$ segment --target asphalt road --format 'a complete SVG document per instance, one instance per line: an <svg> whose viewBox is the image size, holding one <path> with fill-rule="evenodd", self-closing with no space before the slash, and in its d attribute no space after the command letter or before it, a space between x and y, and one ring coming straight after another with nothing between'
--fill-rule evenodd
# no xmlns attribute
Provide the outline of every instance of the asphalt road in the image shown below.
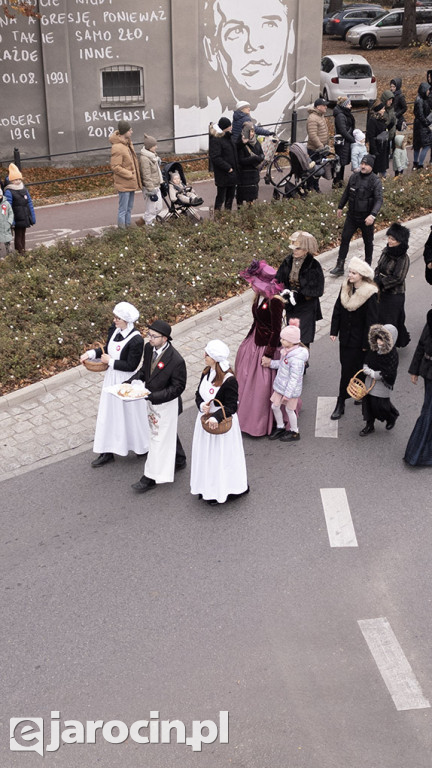
<svg viewBox="0 0 432 768"><path fill-rule="evenodd" d="M8 731L10 717L44 717L48 742L50 711L59 711L62 720L120 720L128 724L148 717L183 720L190 732L191 720L218 719L220 711L230 711L229 744L204 744L200 753L183 744L108 744L98 735L95 745L63 745L44 759L56 768L190 768L430 768L432 751L432 709L397 709L357 622L386 617L425 699L432 700L430 557L432 545L429 469L409 469L402 464L404 448L422 403L422 386L413 387L406 372L415 342L402 352L398 380L393 398L402 415L392 433L379 425L373 435L360 439L361 410L349 402L336 439L314 437L317 397L336 395L338 374L337 347L326 338L315 343L303 393L304 408L300 416L301 443L294 445L244 438L251 490L248 497L215 509L190 496L188 470L179 473L174 483L140 497L129 487L141 474L141 460L130 457L96 471L90 468L90 451L2 483L2 595L1 646L2 684L0 766L40 765L40 755L9 752ZM320 495L322 488L345 488L358 547L331 547ZM408 319L414 341L418 338L430 300L430 290L423 280L420 260L409 273ZM195 412L189 408L180 419L180 433L189 455ZM383 644L390 674L404 677L392 663L392 648Z"/></svg>

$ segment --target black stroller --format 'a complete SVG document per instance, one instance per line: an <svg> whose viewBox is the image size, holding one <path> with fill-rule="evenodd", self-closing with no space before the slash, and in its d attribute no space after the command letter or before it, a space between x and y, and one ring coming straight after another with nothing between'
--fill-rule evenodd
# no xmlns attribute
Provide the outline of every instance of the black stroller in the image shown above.
<svg viewBox="0 0 432 768"><path fill-rule="evenodd" d="M274 185L273 198L277 200L281 198L306 197L314 181L323 176L333 179L341 165L339 159L328 146L318 150L310 157L307 151L306 144L297 142L291 145L286 152L276 154L269 168L265 178L265 183Z"/></svg>
<svg viewBox="0 0 432 768"><path fill-rule="evenodd" d="M202 217L199 213L197 209L204 202L202 198L198 197L191 186L188 186L184 172L181 163L175 161L163 165L161 169L163 180L161 187L162 198L167 208L158 217L160 221L167 221L172 218L176 219L183 215L196 222L201 221ZM179 175L181 184L177 184L173 183L172 176L177 173Z"/></svg>

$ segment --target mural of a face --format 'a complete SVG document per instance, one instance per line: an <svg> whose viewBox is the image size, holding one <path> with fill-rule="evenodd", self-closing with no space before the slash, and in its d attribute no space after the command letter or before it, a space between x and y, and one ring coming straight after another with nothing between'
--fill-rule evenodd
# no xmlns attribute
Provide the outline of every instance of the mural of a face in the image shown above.
<svg viewBox="0 0 432 768"><path fill-rule="evenodd" d="M225 81L236 100L247 99L251 101L251 106L268 97L277 90L287 76L287 58L294 48L294 39L293 24L288 17L287 0L207 0L206 5L207 22L204 43L207 58L213 69L221 71Z"/></svg>

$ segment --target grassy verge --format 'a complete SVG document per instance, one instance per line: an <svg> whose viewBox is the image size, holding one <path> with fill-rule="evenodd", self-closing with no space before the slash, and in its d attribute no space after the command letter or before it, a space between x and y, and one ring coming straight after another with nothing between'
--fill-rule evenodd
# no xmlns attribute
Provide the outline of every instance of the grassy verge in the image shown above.
<svg viewBox="0 0 432 768"><path fill-rule="evenodd" d="M173 322L199 312L213 304L243 291L246 286L237 273L254 258L265 258L276 267L286 253L289 233L297 229L305 229L317 237L322 252L338 242L343 221L337 219L335 213L340 194L336 192L329 196L311 194L306 200L293 200L270 204L260 204L253 208L195 225L186 219L159 225L150 231L135 229L125 231L113 230L101 238L89 238L78 243L63 241L50 248L42 247L23 256L12 254L0 263L0 285L3 320L0 329L0 378L2 394L60 371L77 362L79 354L96 340L104 338L115 302L127 299L140 309L143 325L158 316ZM386 181L383 207L376 226L383 227L390 221L407 220L432 210L431 171Z"/></svg>

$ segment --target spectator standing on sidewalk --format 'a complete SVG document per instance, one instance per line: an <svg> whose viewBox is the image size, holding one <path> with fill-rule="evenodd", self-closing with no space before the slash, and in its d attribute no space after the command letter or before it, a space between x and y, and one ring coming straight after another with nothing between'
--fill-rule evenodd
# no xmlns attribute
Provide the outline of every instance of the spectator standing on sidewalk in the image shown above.
<svg viewBox="0 0 432 768"><path fill-rule="evenodd" d="M12 239L12 227L14 219L13 210L8 200L3 196L3 192L0 186L0 242L4 243L6 254L10 253L10 243Z"/></svg>
<svg viewBox="0 0 432 768"><path fill-rule="evenodd" d="M341 186L343 185L345 166L349 164L351 159L351 151L355 141L354 135L355 123L355 119L351 112L352 108L351 100L348 97L342 96L338 98L337 103L333 111L335 126L335 152L338 156L340 160L340 169L334 177L334 185ZM336 139L338 135L338 142Z"/></svg>
<svg viewBox="0 0 432 768"><path fill-rule="evenodd" d="M4 196L11 206L13 211L14 219L14 246L17 251L21 253L25 253L25 245L26 229L32 226L36 223L36 218L31 196L27 189L24 185L21 172L15 164L9 164L8 175L5 181Z"/></svg>
<svg viewBox="0 0 432 768"><path fill-rule="evenodd" d="M111 169L113 173L114 186L119 195L118 218L118 228L124 228L130 226L131 222L131 214L134 202L134 194L142 188L138 159L131 141L132 133L132 129L130 125L127 121L119 120L117 131L111 134L109 140L112 146L111 153Z"/></svg>
<svg viewBox="0 0 432 768"><path fill-rule="evenodd" d="M238 167L237 150L234 142L232 138L232 124L229 118L221 117L218 123L218 131L211 123L209 131L209 154L214 172L214 179L217 191L214 207L215 211L221 210L224 205L225 210L231 210L238 180Z"/></svg>
<svg viewBox="0 0 432 768"><path fill-rule="evenodd" d="M344 264L349 248L350 241L357 230L361 229L365 250L365 261L370 265L372 261L374 229L374 222L381 208L383 200L382 182L373 171L375 157L367 153L362 159L360 166L360 172L352 174L343 192L337 211L338 218L342 217L343 206L348 202L348 211L342 233L342 238L336 265L330 272L333 276L340 276L344 274Z"/></svg>
<svg viewBox="0 0 432 768"><path fill-rule="evenodd" d="M245 101L240 101L236 104L236 108L233 113L232 128L232 133L233 141L237 143L242 132L243 127L246 122L252 122L256 135L265 136L269 136L273 135L273 132L264 128L260 125L251 116L251 107L249 103Z"/></svg>
<svg viewBox="0 0 432 768"><path fill-rule="evenodd" d="M329 131L327 121L325 115L327 108L327 102L321 98L317 98L314 103L313 108L309 109L309 113L306 124L307 136L307 150L310 157L315 154L314 153L328 145L329 137ZM319 178L312 176L309 183L310 187L319 193Z"/></svg>
<svg viewBox="0 0 432 768"><path fill-rule="evenodd" d="M413 170L422 169L428 152L432 145L432 106L430 98L430 91L429 84L425 82L420 84L414 104L413 144L414 154Z"/></svg>
<svg viewBox="0 0 432 768"><path fill-rule="evenodd" d="M162 162L156 153L157 147L157 139L144 133L144 144L140 154L140 166L145 208L143 216L137 223L139 225L153 225L157 217L161 212L163 207L162 197L160 187L162 183L163 179L160 166Z"/></svg>
<svg viewBox="0 0 432 768"><path fill-rule="evenodd" d="M396 129L399 131L404 130L403 126L406 125L404 117L407 110L407 105L405 97L402 91L402 79L397 77L390 81L390 89L393 95L393 107L396 118Z"/></svg>

